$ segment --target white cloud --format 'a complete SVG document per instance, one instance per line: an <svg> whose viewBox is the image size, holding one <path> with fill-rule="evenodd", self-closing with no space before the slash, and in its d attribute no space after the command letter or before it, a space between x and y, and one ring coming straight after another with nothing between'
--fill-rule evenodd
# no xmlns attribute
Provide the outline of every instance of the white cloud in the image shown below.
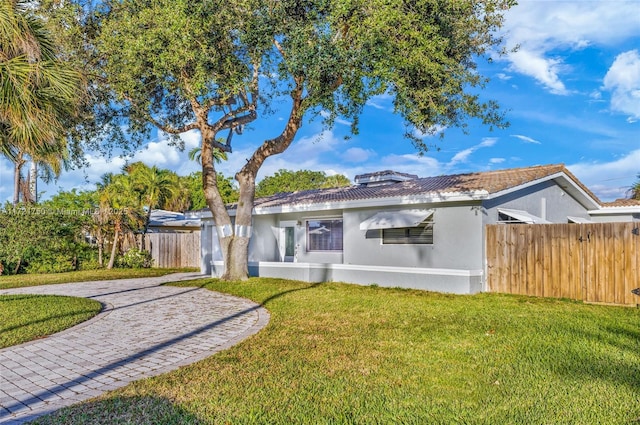
<svg viewBox="0 0 640 425"><path fill-rule="evenodd" d="M425 155L421 156L417 154L391 154L381 158L378 168L369 170L372 172L387 169L391 169L395 171L413 174L423 177L439 175L443 174L444 169L441 163L437 159Z"/></svg>
<svg viewBox="0 0 640 425"><path fill-rule="evenodd" d="M424 132L417 128L413 128L412 135L419 139L423 139L433 137L442 133L448 128L442 125L436 125L429 128L428 131Z"/></svg>
<svg viewBox="0 0 640 425"><path fill-rule="evenodd" d="M347 126L351 126L352 124L353 123L349 121L339 117L338 116L335 120L335 123ZM319 112L321 116L326 119L329 118L330 114L328 111L324 110L323 110Z"/></svg>
<svg viewBox="0 0 640 425"><path fill-rule="evenodd" d="M511 79L513 77L503 73L499 73L495 75L501 80L506 81L507 81Z"/></svg>
<svg viewBox="0 0 640 425"><path fill-rule="evenodd" d="M447 165L449 167L453 167L461 163L467 162L469 157L476 151L481 148L491 147L495 145L498 139L491 137L484 138L480 143L469 148L463 150L455 154L451 159Z"/></svg>
<svg viewBox="0 0 640 425"><path fill-rule="evenodd" d="M293 142L291 146L286 151L289 156L297 158L304 158L309 155L313 156L324 152L333 151L344 141L335 136L332 130L325 130L320 133L302 138Z"/></svg>
<svg viewBox="0 0 640 425"><path fill-rule="evenodd" d="M454 155L449 163L449 166L453 166L459 163L463 162L467 162L468 158L477 148L469 148L459 152Z"/></svg>
<svg viewBox="0 0 640 425"><path fill-rule="evenodd" d="M611 110L621 112L630 115L633 119L640 118L640 55L638 50L632 50L618 55L604 78L604 89L612 92L611 99Z"/></svg>
<svg viewBox="0 0 640 425"><path fill-rule="evenodd" d="M555 94L564 95L568 94L568 91L560 79L558 75L562 67L562 61L558 59L543 58L543 53L525 50L523 47L522 49L510 55L511 64L510 69L525 75L532 77L545 86L551 92Z"/></svg>
<svg viewBox="0 0 640 425"><path fill-rule="evenodd" d="M511 64L510 69L533 78L553 93L567 95L568 91L560 76L568 70L557 56L558 52L565 51L579 50L592 45L611 45L622 40L640 35L640 26L637 19L640 14L640 2L632 0L611 2L605 1L554 1L522 0L505 14L504 34L508 49L519 46L519 50L508 55L507 59Z"/></svg>
<svg viewBox="0 0 640 425"><path fill-rule="evenodd" d="M484 137L482 141L478 146L479 147L491 147L495 145L497 143L498 139L494 137Z"/></svg>
<svg viewBox="0 0 640 425"><path fill-rule="evenodd" d="M492 164L500 164L505 162L507 160L504 158L490 158L489 162Z"/></svg>
<svg viewBox="0 0 640 425"><path fill-rule="evenodd" d="M393 98L390 94L386 93L385 94L374 96L368 100L367 99L366 105L372 107L376 109L387 111L392 111L393 107L392 102Z"/></svg>
<svg viewBox="0 0 640 425"><path fill-rule="evenodd" d="M640 149L637 149L618 159L608 162L582 162L567 166L567 168L603 201L610 201L627 196L627 191L635 181L639 170L638 165L640 162Z"/></svg>
<svg viewBox="0 0 640 425"><path fill-rule="evenodd" d="M354 163L367 161L369 158L376 155L375 151L369 149L365 149L357 147L347 149L342 155L342 158L346 161Z"/></svg>
<svg viewBox="0 0 640 425"><path fill-rule="evenodd" d="M169 168L174 165L177 165L180 161L180 156L176 147L170 146L168 141L149 142L146 147L132 157L131 162L141 161L150 166L157 166L160 168Z"/></svg>
<svg viewBox="0 0 640 425"><path fill-rule="evenodd" d="M522 135L513 135L511 136L519 139L526 143L535 144L541 144L541 142L530 137Z"/></svg>

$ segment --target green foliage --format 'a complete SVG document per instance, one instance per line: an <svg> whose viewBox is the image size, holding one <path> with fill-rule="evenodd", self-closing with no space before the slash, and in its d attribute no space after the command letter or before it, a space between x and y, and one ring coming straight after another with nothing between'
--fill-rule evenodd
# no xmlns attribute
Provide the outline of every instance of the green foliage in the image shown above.
<svg viewBox="0 0 640 425"><path fill-rule="evenodd" d="M640 200L640 174L638 174L638 180L634 183L630 189L629 195L629 199Z"/></svg>
<svg viewBox="0 0 640 425"><path fill-rule="evenodd" d="M307 170L293 171L281 169L272 176L266 177L256 185L256 197L267 196L282 192L291 192L305 190L349 186L351 183L348 178L342 175L328 176L322 171L311 171Z"/></svg>
<svg viewBox="0 0 640 425"><path fill-rule="evenodd" d="M121 268L150 268L154 262L149 251L142 251L136 248L131 248L125 252L122 256L118 257L116 261L117 266Z"/></svg>
<svg viewBox="0 0 640 425"><path fill-rule="evenodd" d="M25 154L54 175L59 174L62 165L67 156L67 122L75 113L84 95L81 74L59 57L61 45L56 44L45 20L36 12L32 2L23 0L1 0L0 5L0 155L4 155L15 164L16 183L14 187L14 203L18 202L21 189L19 182Z"/></svg>
<svg viewBox="0 0 640 425"><path fill-rule="evenodd" d="M187 192L189 197L189 209L195 210L207 208L206 200L204 195L202 179L202 172L198 171L187 176L179 177L187 183L185 185L188 190ZM220 173L216 174L218 188L223 201L226 204L235 203L238 199L239 193L233 178L229 177L226 177Z"/></svg>
<svg viewBox="0 0 640 425"><path fill-rule="evenodd" d="M230 2L175 0L106 0L87 8L83 0L60 2L43 0L41 6L60 27L62 39L87 71L95 102L85 116L93 121L84 125L83 139L89 144L109 146L115 142L134 149L147 140L154 127L170 135L177 144L182 144L179 135L194 130L199 131L204 195L218 225L232 224L217 184L215 165L216 152L232 153L232 135L243 131L244 126L277 110L289 117L281 124L269 123L274 132L249 155L234 177L239 181L241 198L234 219L236 224L250 225L255 180L265 160L288 149L306 117L321 117L324 128L331 128L340 116L352 122L351 132L358 134L358 117L371 97L386 94L393 99L394 111L406 121L406 135L421 153L429 148L414 130L430 135L449 127L465 127L469 120L480 120L491 127L507 125L496 103L479 98L487 79L478 74L476 62L488 52L500 51L502 40L496 36L505 12L516 0L430 0L276 1L238 0ZM228 243L221 245L227 266L226 279L248 277L247 244L233 244L241 235L231 235Z"/></svg>
<svg viewBox="0 0 640 425"><path fill-rule="evenodd" d="M131 135L137 140L149 134L151 125L159 125L161 129L180 129L195 119L191 100L224 116L230 99L254 91L254 66L258 67L264 82L259 89L261 103L268 109L276 108L274 100L301 83L305 93L304 111L325 111L325 123L331 126L339 115L351 119L357 132L357 118L369 97L385 93L393 95L396 112L405 118L409 126L429 133L441 127L463 126L468 118L479 118L491 126L504 124L495 103L482 101L470 89L483 87L485 80L477 74L475 60L502 44L495 31L502 23L502 13L515 3L511 0L461 1L440 0L328 2L324 0L306 2L286 1L271 3L243 0L224 5L213 2L190 2L186 0L156 0L151 2L107 1L92 9L84 9L84 16L72 18L71 13L81 14L81 10L69 1L66 9L52 9L56 19L68 29L65 39L99 78L99 99L112 113L101 117L110 122L125 115L131 124ZM121 127L111 125L111 135L128 145ZM246 111L236 111L231 117L241 115ZM92 49L82 51L88 44ZM420 149L428 148L418 143Z"/></svg>
<svg viewBox="0 0 640 425"><path fill-rule="evenodd" d="M84 239L84 232L86 219L80 210L58 210L43 206L28 206L14 207L7 205L0 212L0 261L4 274L13 274L23 272L37 273L58 272L77 270L83 261L91 261L95 254L93 249Z"/></svg>

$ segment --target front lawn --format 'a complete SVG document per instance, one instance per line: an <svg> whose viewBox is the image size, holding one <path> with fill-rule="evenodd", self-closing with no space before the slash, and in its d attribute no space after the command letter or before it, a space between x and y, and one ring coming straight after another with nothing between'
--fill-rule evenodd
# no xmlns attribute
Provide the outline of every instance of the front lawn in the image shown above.
<svg viewBox="0 0 640 425"><path fill-rule="evenodd" d="M100 302L88 299L60 296L25 295L0 295L0 349L50 335L75 325L89 319L99 313L101 309Z"/></svg>
<svg viewBox="0 0 640 425"><path fill-rule="evenodd" d="M106 280L145 277L155 277L178 272L193 271L197 269L172 269L150 268L144 268L140 269L104 269L45 274L22 274L16 275L0 276L0 289L5 289L21 287L64 283Z"/></svg>
<svg viewBox="0 0 640 425"><path fill-rule="evenodd" d="M272 424L375 424L398 423L425 424L623 424L640 422L640 309L586 305L577 302L491 294L460 296L332 283L312 284L274 279L252 279L246 282L226 283L217 280L197 281L210 289L234 294L262 302L271 312L271 323L261 332L235 347L192 365L161 376L140 381L102 397L36 420L37 424L100 424L104 423L161 424L267 423Z"/></svg>

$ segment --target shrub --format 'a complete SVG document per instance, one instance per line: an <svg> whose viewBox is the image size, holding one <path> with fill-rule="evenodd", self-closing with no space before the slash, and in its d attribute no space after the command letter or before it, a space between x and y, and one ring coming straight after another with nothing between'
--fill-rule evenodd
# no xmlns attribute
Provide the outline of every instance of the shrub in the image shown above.
<svg viewBox="0 0 640 425"><path fill-rule="evenodd" d="M121 268L151 268L153 261L150 252L146 251L142 251L136 248L131 248L118 258L116 262L117 266Z"/></svg>

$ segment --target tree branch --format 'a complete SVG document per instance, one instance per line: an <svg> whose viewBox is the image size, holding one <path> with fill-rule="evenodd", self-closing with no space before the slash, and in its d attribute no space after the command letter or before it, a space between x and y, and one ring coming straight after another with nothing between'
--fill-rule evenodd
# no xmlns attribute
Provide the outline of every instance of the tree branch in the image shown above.
<svg viewBox="0 0 640 425"><path fill-rule="evenodd" d="M242 175L247 174L255 177L258 171L266 159L271 156L284 152L289 147L302 124L302 118L305 108L305 99L303 95L304 81L303 77L293 77L296 85L291 94L293 103L288 121L280 135L272 139L266 141L258 148L236 176L236 178L240 181Z"/></svg>
<svg viewBox="0 0 640 425"><path fill-rule="evenodd" d="M170 134L174 135L178 135L192 130L199 129L198 123L194 122L190 123L178 128L163 124L157 121L152 117L148 114L147 118L151 123L164 132Z"/></svg>
<svg viewBox="0 0 640 425"><path fill-rule="evenodd" d="M158 121L154 118L146 111L140 111L145 117L148 121L161 130L166 133L174 135L178 135L199 128L197 122L190 123L178 128L162 123ZM125 95L124 98L131 104L138 109L137 103L129 96Z"/></svg>

